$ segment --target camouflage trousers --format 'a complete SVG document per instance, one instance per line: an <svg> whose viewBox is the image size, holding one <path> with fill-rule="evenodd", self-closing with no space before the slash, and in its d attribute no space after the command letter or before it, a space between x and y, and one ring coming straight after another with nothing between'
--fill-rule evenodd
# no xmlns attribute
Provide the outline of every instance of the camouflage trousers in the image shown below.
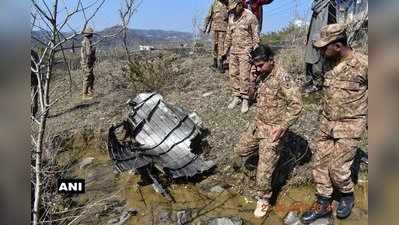
<svg viewBox="0 0 399 225"><path fill-rule="evenodd" d="M94 79L95 81L94 72L94 66L82 65L83 76L83 91L86 95L88 90L92 91L94 88Z"/></svg>
<svg viewBox="0 0 399 225"><path fill-rule="evenodd" d="M251 67L250 60L250 56L247 54L237 54L232 53L230 54L229 67L229 73L232 86L234 95L243 99L249 99L250 79L250 71Z"/></svg>
<svg viewBox="0 0 399 225"><path fill-rule="evenodd" d="M223 55L224 51L225 40L226 36L226 32L222 31L213 31L213 57L219 59Z"/></svg>
<svg viewBox="0 0 399 225"><path fill-rule="evenodd" d="M354 184L351 178L351 169L360 139L361 138L333 138L331 135L321 132L316 143L316 148L313 153L313 178L316 185L316 191L318 196L331 197L334 189L335 188L342 193L349 193L354 191Z"/></svg>
<svg viewBox="0 0 399 225"><path fill-rule="evenodd" d="M277 164L279 157L279 148L278 148L280 140L273 142L271 140L271 131L274 127L266 125L262 126L263 135L266 130L269 135L260 137L255 124L252 124L245 133L241 135L239 142L234 149L234 155L241 157L246 157L254 153L258 152L259 158L256 175L256 189L258 196L264 199L269 199L272 195L272 187L271 185L273 172Z"/></svg>

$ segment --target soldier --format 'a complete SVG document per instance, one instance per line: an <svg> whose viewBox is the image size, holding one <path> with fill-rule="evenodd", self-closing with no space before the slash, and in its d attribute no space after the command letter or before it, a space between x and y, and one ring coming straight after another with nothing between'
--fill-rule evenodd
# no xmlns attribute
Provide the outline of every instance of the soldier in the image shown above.
<svg viewBox="0 0 399 225"><path fill-rule="evenodd" d="M82 42L81 55L81 66L84 74L83 89L83 94L82 98L85 99L89 99L93 97L94 85L94 72L93 74L94 65L96 61L96 50L92 43L93 32L94 32L92 28L88 26L83 33L84 37Z"/></svg>
<svg viewBox="0 0 399 225"><path fill-rule="evenodd" d="M242 0L244 4L244 7L249 9L257 18L259 23L259 30L257 31L261 32L263 21L263 5L265 5L269 4L273 2L273 0Z"/></svg>
<svg viewBox="0 0 399 225"><path fill-rule="evenodd" d="M323 75L325 68L322 67L324 63L322 58L317 50L313 45L315 41L320 35L320 31L323 26L330 24L336 23L336 2L329 0L314 0L311 8L313 13L312 14L311 20L308 31L305 49L305 56L304 58L306 70L305 77L307 81L304 87L304 91L307 93L315 92L320 90L323 82Z"/></svg>
<svg viewBox="0 0 399 225"><path fill-rule="evenodd" d="M250 61L250 51L260 44L260 37L258 31L258 21L254 14L248 10L244 8L241 0L232 0L229 4L229 11L233 11L233 16L229 18L229 22L225 46L225 51L222 58L226 59L228 51L230 53L229 72L234 94L232 101L227 108L232 109L242 101L241 113L245 113L248 111L249 103L250 71L251 66Z"/></svg>
<svg viewBox="0 0 399 225"><path fill-rule="evenodd" d="M250 125L248 130L243 134L234 149L233 167L238 170L243 163L242 159L257 151L259 152L259 158L256 177L256 182L258 197L257 206L254 212L255 217L261 218L265 216L269 207L269 200L272 194L271 182L273 173L279 157L279 147L280 141L287 130L297 119L302 109L301 91L290 74L283 69L278 62L276 64L273 56L274 54L269 46L261 45L255 49L251 54L253 66L251 70L251 75L257 79L260 83L258 91L255 121Z"/></svg>
<svg viewBox="0 0 399 225"><path fill-rule="evenodd" d="M367 57L359 53L353 51L347 43L347 38L344 25L332 24L322 27L320 38L314 44L326 61L334 65L333 69L326 73L323 87L324 91L323 117L321 121L321 126L317 139L316 148L313 153L313 178L316 185L316 201L313 207L309 211L304 213L302 217L302 221L307 224L311 223L321 217L329 216L332 212L331 199L334 187L340 197L336 212L338 218L345 218L349 216L354 205L354 184L351 178L351 172L350 168L353 162L362 133L366 130L367 122L368 80L368 61Z"/></svg>
<svg viewBox="0 0 399 225"><path fill-rule="evenodd" d="M221 57L224 52L224 47L228 22L228 4L227 0L215 0L210 9L208 15L205 19L205 26L203 30L204 33L208 32L208 34L211 29L213 33L213 64L211 68L215 69L219 68L220 73L224 73L223 62L221 59Z"/></svg>

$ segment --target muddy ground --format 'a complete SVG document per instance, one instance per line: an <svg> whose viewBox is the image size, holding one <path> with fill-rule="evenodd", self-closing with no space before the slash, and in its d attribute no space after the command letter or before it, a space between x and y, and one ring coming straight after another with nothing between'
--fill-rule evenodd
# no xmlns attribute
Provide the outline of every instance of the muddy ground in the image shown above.
<svg viewBox="0 0 399 225"><path fill-rule="evenodd" d="M289 211L302 211L312 203L314 190L311 181L310 165L311 151L320 111L319 95L304 96L304 110L299 120L284 139L282 156L274 180L277 195L275 197L276 205L266 220L257 220L251 215L256 203L252 189L254 185L254 170L246 170L240 173L232 171L230 163L233 147L254 116L254 108L244 115L239 112L239 108L232 110L226 109L231 97L227 74L213 72L208 66L212 59L207 55L194 55L187 52L161 53L172 58L166 82L156 90L132 83L128 75L123 72L124 64L118 57L100 58L95 70L96 78L95 88L96 96L91 100L80 100L81 76L80 71L72 71L72 92L69 92L69 75L60 71L53 83L54 91L52 97L60 99L51 111L47 132L48 139L57 135L63 139L62 149L58 154L57 164L68 170L68 176L86 179L86 193L78 196L60 196L60 211L66 211L66 215L76 218L75 224L175 224L182 221L182 214L187 220L187 224L203 224L211 218L223 216L238 216L252 224L282 224L283 219ZM208 147L204 150L206 159L214 160L217 164L216 170L210 175L196 181L169 184L169 189L176 200L174 204L168 202L149 185L138 186L139 177L131 173L116 174L112 169L112 165L106 151L106 133L111 124L118 122L127 117L126 102L140 91L159 91L169 103L178 105L191 112L197 112L209 132L207 139ZM356 208L352 216L347 221L335 221L334 224L367 224L368 216L368 181L366 168L361 165L358 179ZM361 148L367 150L367 139L364 139ZM152 73L152 79L165 79ZM88 159L89 163L82 166L82 162Z"/></svg>

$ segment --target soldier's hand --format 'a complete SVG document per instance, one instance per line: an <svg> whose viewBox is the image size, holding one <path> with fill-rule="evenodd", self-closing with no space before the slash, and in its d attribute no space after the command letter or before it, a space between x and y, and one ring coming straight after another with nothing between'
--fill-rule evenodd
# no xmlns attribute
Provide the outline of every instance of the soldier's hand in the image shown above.
<svg viewBox="0 0 399 225"><path fill-rule="evenodd" d="M281 138L284 134L286 130L286 129L278 127L274 128L273 128L272 132L271 130L272 134L272 142L274 142Z"/></svg>

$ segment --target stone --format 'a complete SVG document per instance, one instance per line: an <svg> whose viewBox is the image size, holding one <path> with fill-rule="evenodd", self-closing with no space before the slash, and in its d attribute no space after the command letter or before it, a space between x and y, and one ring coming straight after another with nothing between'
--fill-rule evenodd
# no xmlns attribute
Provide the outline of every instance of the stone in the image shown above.
<svg viewBox="0 0 399 225"><path fill-rule="evenodd" d="M189 210L184 210L177 212L177 216L176 214L177 220L177 225L185 225L189 224L191 217L191 211Z"/></svg>
<svg viewBox="0 0 399 225"><path fill-rule="evenodd" d="M91 164L94 160L96 158L92 157L88 157L83 159L79 162L79 166L81 170L82 169L86 167Z"/></svg>
<svg viewBox="0 0 399 225"><path fill-rule="evenodd" d="M115 218L111 219L107 222L107 224L112 225L113 225L119 222L119 219Z"/></svg>
<svg viewBox="0 0 399 225"><path fill-rule="evenodd" d="M157 222L160 224L167 224L171 221L171 217L170 212L162 210L159 212L158 213Z"/></svg>
<svg viewBox="0 0 399 225"><path fill-rule="evenodd" d="M212 95L213 94L212 90L211 92L207 92L202 95L203 97L207 97Z"/></svg>
<svg viewBox="0 0 399 225"><path fill-rule="evenodd" d="M301 224L300 219L297 212L292 211L288 213L284 220L284 225L299 225Z"/></svg>
<svg viewBox="0 0 399 225"><path fill-rule="evenodd" d="M219 218L215 218L205 223L205 225L249 225L249 223L242 219L238 217L223 217Z"/></svg>
<svg viewBox="0 0 399 225"><path fill-rule="evenodd" d="M121 214L121 215L119 218L115 218L108 221L108 224L111 225L122 225L127 221L128 221L130 217L136 215L138 211L136 210L138 209L130 208L125 208Z"/></svg>
<svg viewBox="0 0 399 225"><path fill-rule="evenodd" d="M213 187L210 189L210 192L219 193L221 193L226 190L222 187L218 185Z"/></svg>
<svg viewBox="0 0 399 225"><path fill-rule="evenodd" d="M333 224L331 223L329 218L323 218L319 219L309 225L329 225Z"/></svg>

